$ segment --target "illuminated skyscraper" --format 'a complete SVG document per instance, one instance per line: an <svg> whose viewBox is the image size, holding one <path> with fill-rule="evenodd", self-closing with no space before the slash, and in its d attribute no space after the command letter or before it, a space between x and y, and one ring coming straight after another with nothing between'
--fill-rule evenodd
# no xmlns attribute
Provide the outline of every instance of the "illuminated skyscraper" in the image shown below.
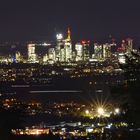
<svg viewBox="0 0 140 140"><path fill-rule="evenodd" d="M64 46L65 45L61 46L60 55L60 62L64 62L65 60L65 51Z"/></svg>
<svg viewBox="0 0 140 140"><path fill-rule="evenodd" d="M95 59L99 60L103 59L103 49L102 45L95 43L94 46L94 53Z"/></svg>
<svg viewBox="0 0 140 140"><path fill-rule="evenodd" d="M35 44L28 44L28 62L33 63L35 63L37 59L36 60L35 48Z"/></svg>
<svg viewBox="0 0 140 140"><path fill-rule="evenodd" d="M18 63L22 61L22 59L21 55L19 51L17 51L15 55L16 55L16 62Z"/></svg>
<svg viewBox="0 0 140 140"><path fill-rule="evenodd" d="M112 57L111 56L111 44L105 43L107 44L103 44L103 57L104 59Z"/></svg>
<svg viewBox="0 0 140 140"><path fill-rule="evenodd" d="M55 49L55 54L56 52L55 57L55 61L61 61L62 58L60 57L62 57L61 50L62 49L64 45L63 36L62 34L58 34L56 35L57 41L57 45Z"/></svg>
<svg viewBox="0 0 140 140"><path fill-rule="evenodd" d="M67 34L67 38L63 41L65 42L64 45L64 58L65 60L63 61L68 62L72 60L72 48L71 37L71 33L69 27L68 29Z"/></svg>
<svg viewBox="0 0 140 140"><path fill-rule="evenodd" d="M121 49L121 53L126 53L130 54L133 49L133 40L130 38L125 39L127 40L122 40Z"/></svg>
<svg viewBox="0 0 140 140"><path fill-rule="evenodd" d="M57 48L59 48L56 50L59 50L57 53L59 57L58 57L60 62L70 62L72 59L72 48L71 37L71 33L69 27L67 33L67 38L66 39L60 38L62 40L58 40Z"/></svg>
<svg viewBox="0 0 140 140"><path fill-rule="evenodd" d="M125 40L122 40L121 47L121 53L126 53L127 45Z"/></svg>
<svg viewBox="0 0 140 140"><path fill-rule="evenodd" d="M127 38L126 40L127 42L127 46L126 51L127 53L131 53L131 52L133 49L133 40L131 38Z"/></svg>
<svg viewBox="0 0 140 140"><path fill-rule="evenodd" d="M90 57L90 53L89 50L90 52L89 48L90 50L89 46L90 48L89 41L82 41L83 50L83 54L82 58L83 56L83 61L88 61Z"/></svg>
<svg viewBox="0 0 140 140"><path fill-rule="evenodd" d="M75 46L76 54L76 61L82 61L83 59L83 47L81 43L77 43Z"/></svg>
<svg viewBox="0 0 140 140"><path fill-rule="evenodd" d="M57 42L56 51L55 49L56 53L56 61L65 62L70 62L72 58L72 48L71 37L71 33L69 27L67 33L67 38L65 39L63 39L63 35L62 34L58 34L57 37Z"/></svg>
<svg viewBox="0 0 140 140"><path fill-rule="evenodd" d="M72 45L70 41L69 43L66 39L66 42L64 44L64 61L66 62L70 62L72 58Z"/></svg>
<svg viewBox="0 0 140 140"><path fill-rule="evenodd" d="M48 59L49 61L48 56L47 54L43 56L43 63L48 63Z"/></svg>
<svg viewBox="0 0 140 140"><path fill-rule="evenodd" d="M48 59L49 63L52 63L50 64L54 63L55 59L55 49L53 48L49 48L48 53Z"/></svg>

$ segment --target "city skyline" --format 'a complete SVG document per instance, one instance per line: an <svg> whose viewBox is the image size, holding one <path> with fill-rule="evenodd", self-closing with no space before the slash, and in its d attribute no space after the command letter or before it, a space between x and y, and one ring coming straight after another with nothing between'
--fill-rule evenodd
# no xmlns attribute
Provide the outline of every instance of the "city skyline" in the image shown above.
<svg viewBox="0 0 140 140"><path fill-rule="evenodd" d="M121 45L118 45L114 39L110 38L110 41L105 42L107 43L102 43L92 42L92 44L90 40L81 40L81 41L74 44L72 44L71 35L71 31L69 27L67 30L67 35L62 34L60 33L56 34L56 39L55 43L47 42L42 42L40 41L39 43L35 42L29 42L25 44L23 44L27 47L26 54L28 55L23 55L19 46L21 47L21 44L9 44L9 46L6 45L8 44L3 44L1 48L1 53L0 58L1 56L0 62L3 63L17 63L21 62L28 63L40 63L48 64L61 63L65 63L72 64L70 63L75 62L86 63L92 61L105 61L108 59L117 58L123 62L121 63L125 63L124 55L131 55L132 50L133 51L138 51L133 48L133 39L129 38L124 39L126 40L122 40ZM5 55L5 57L2 53L6 46L7 50L9 47L11 54L10 52L9 56ZM8 52L8 51L9 50L5 51Z"/></svg>
<svg viewBox="0 0 140 140"><path fill-rule="evenodd" d="M60 140L94 140L140 140L140 96L139 92L140 84L140 2L139 0L130 1L132 0L105 0L107 1L99 0L39 0L0 0L0 140Z"/></svg>

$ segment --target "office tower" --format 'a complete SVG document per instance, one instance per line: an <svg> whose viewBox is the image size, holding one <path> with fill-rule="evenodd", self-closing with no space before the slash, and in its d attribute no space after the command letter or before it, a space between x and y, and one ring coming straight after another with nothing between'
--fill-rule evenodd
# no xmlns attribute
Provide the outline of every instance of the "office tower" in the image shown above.
<svg viewBox="0 0 140 140"><path fill-rule="evenodd" d="M72 59L72 48L71 37L71 33L69 28L68 27L67 36L67 37L64 41L64 61L66 62L70 62Z"/></svg>
<svg viewBox="0 0 140 140"><path fill-rule="evenodd" d="M103 57L104 59L112 57L111 56L111 44L105 43L107 44L103 44Z"/></svg>
<svg viewBox="0 0 140 140"><path fill-rule="evenodd" d="M64 61L66 62L70 62L72 58L72 46L71 42L66 41L64 44Z"/></svg>
<svg viewBox="0 0 140 140"><path fill-rule="evenodd" d="M43 57L43 63L48 63L48 55L46 53Z"/></svg>
<svg viewBox="0 0 140 140"><path fill-rule="evenodd" d="M89 41L82 41L83 51L83 61L88 61L90 57L90 51L89 53L90 49L89 46L90 48Z"/></svg>
<svg viewBox="0 0 140 140"><path fill-rule="evenodd" d="M48 59L49 63L53 64L55 60L56 56L55 58L55 49L53 48L49 48L48 53Z"/></svg>
<svg viewBox="0 0 140 140"><path fill-rule="evenodd" d="M56 35L57 41L57 45L55 49L55 54L56 52L55 59L56 63L57 61L61 61L62 59L61 48L62 50L64 46L63 35L62 34L58 34Z"/></svg>
<svg viewBox="0 0 140 140"><path fill-rule="evenodd" d="M65 51L64 46L61 46L60 55L60 62L64 62L65 60Z"/></svg>
<svg viewBox="0 0 140 140"><path fill-rule="evenodd" d="M28 44L28 62L33 63L37 62L35 51L35 44Z"/></svg>
<svg viewBox="0 0 140 140"><path fill-rule="evenodd" d="M22 59L21 55L19 51L17 51L15 55L16 59L16 63L18 63L22 61Z"/></svg>
<svg viewBox="0 0 140 140"><path fill-rule="evenodd" d="M130 38L125 39L127 40L122 40L121 49L121 53L126 53L130 54L133 49L133 40Z"/></svg>
<svg viewBox="0 0 140 140"><path fill-rule="evenodd" d="M83 47L81 43L77 43L76 45L75 43L76 56L76 61L82 61L83 59Z"/></svg>
<svg viewBox="0 0 140 140"><path fill-rule="evenodd" d="M69 27L67 33L67 37L65 40L62 34L58 34L56 35L57 41L57 45L55 49L55 54L56 52L55 57L55 61L58 62L56 61L63 62L70 62L72 59L72 48L71 37L71 33Z"/></svg>
<svg viewBox="0 0 140 140"><path fill-rule="evenodd" d="M121 47L120 51L122 52L120 53L126 53L127 45L125 40L122 40Z"/></svg>
<svg viewBox="0 0 140 140"><path fill-rule="evenodd" d="M99 60L103 59L103 48L101 44L95 43L94 44L94 53L95 59Z"/></svg>
<svg viewBox="0 0 140 140"><path fill-rule="evenodd" d="M127 53L131 53L133 49L133 40L131 38L127 38L126 40L127 42L127 46L126 51Z"/></svg>

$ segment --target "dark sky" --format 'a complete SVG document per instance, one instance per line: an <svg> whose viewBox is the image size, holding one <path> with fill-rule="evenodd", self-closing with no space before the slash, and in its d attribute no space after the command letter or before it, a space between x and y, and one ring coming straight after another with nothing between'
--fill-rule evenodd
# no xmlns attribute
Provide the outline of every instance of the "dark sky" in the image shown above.
<svg viewBox="0 0 140 140"><path fill-rule="evenodd" d="M55 39L56 32L66 32L67 27L70 27L72 31L72 36L74 40L78 40L83 38L91 39L97 41L103 40L107 40L110 34L117 39L123 39L127 37L132 37L138 45L140 42L140 0L0 0L0 40L13 40L17 41L26 40L38 40L51 39Z"/></svg>

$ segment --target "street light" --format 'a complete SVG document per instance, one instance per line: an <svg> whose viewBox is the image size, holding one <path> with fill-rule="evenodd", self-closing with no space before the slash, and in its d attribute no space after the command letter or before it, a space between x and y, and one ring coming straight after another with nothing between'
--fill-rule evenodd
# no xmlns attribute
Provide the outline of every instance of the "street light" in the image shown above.
<svg viewBox="0 0 140 140"><path fill-rule="evenodd" d="M85 112L87 116L89 114L89 110L87 110Z"/></svg>
<svg viewBox="0 0 140 140"><path fill-rule="evenodd" d="M115 109L115 114L119 114L120 113L120 109L118 108Z"/></svg>
<svg viewBox="0 0 140 140"><path fill-rule="evenodd" d="M104 109L101 107L100 106L97 110L98 115L102 116L103 114L104 116Z"/></svg>

